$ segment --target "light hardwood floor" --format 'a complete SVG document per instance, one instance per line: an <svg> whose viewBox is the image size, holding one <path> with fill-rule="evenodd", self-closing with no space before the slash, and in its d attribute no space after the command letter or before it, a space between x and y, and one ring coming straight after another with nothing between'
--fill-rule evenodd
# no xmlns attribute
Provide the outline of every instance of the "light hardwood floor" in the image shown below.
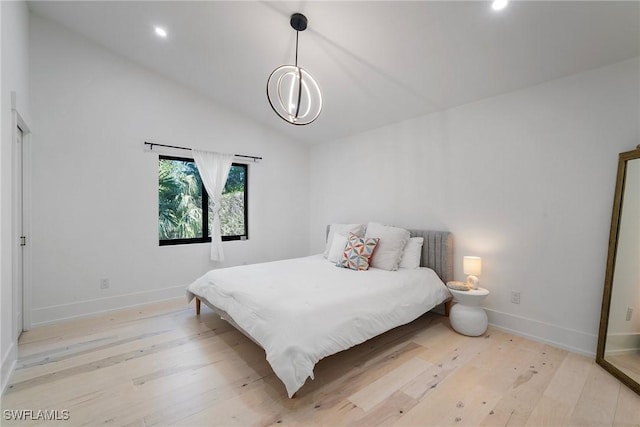
<svg viewBox="0 0 640 427"><path fill-rule="evenodd" d="M200 317L180 299L40 328L24 333L20 340L18 365L9 388L2 398L2 409L68 410L70 419L55 425L209 425L281 425L518 426L640 426L640 397L599 367L592 359L508 334L492 328L481 338L464 337L451 330L445 317L429 314L354 348L325 359L315 367L315 381L308 380L295 399L287 399L283 384L275 377L260 348L204 307ZM2 419L2 425L37 425L42 422L15 422Z"/></svg>
<svg viewBox="0 0 640 427"><path fill-rule="evenodd" d="M609 361L624 373L637 382L640 383L640 351L635 351L633 352L627 352L619 354L613 355L605 353L605 360Z"/></svg>

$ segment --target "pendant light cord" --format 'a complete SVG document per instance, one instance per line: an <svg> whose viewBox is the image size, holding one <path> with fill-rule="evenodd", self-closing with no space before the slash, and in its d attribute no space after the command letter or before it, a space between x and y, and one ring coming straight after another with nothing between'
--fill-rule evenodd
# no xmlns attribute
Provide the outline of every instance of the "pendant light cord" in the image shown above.
<svg viewBox="0 0 640 427"><path fill-rule="evenodd" d="M296 42L295 59L295 65L297 68L298 56L298 43L299 31L296 30Z"/></svg>
<svg viewBox="0 0 640 427"><path fill-rule="evenodd" d="M299 32L300 31L296 30L296 45L295 64L298 74L298 96L296 108L295 117L297 119L299 115L301 98L302 86L302 75L300 69L297 65L298 59L298 42Z"/></svg>

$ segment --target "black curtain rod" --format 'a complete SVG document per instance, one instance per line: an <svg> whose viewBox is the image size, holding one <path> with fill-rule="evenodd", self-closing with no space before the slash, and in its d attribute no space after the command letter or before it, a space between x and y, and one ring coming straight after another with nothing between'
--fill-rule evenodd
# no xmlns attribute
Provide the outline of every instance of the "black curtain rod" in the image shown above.
<svg viewBox="0 0 640 427"><path fill-rule="evenodd" d="M146 142L145 140L144 144L150 146L150 150L152 150L154 146L158 146L167 148L171 148L185 150L192 150L191 148L178 146L169 145L154 143ZM238 154L234 154L235 157L247 158L252 159L255 161L260 160L262 160L262 157L253 156Z"/></svg>

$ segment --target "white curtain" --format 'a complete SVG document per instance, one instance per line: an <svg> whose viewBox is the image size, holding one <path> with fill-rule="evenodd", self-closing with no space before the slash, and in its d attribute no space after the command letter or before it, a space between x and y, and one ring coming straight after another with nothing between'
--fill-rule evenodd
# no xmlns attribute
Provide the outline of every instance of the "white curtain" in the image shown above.
<svg viewBox="0 0 640 427"><path fill-rule="evenodd" d="M232 163L234 155L196 150L192 150L193 156L203 183L211 201L213 201L213 230L211 230L211 260L216 261L224 261L224 256L221 241L221 233L219 212L222 195ZM209 207L203 206L203 210Z"/></svg>

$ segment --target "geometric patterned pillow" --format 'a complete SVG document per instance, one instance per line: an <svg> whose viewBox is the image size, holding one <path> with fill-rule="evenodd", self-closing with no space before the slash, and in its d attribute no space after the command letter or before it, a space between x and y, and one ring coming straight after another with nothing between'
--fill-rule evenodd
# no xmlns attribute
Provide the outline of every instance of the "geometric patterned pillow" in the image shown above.
<svg viewBox="0 0 640 427"><path fill-rule="evenodd" d="M369 269L369 262L379 241L379 238L371 238L359 237L353 233L349 233L348 242L343 254L337 265L338 266L360 271Z"/></svg>

